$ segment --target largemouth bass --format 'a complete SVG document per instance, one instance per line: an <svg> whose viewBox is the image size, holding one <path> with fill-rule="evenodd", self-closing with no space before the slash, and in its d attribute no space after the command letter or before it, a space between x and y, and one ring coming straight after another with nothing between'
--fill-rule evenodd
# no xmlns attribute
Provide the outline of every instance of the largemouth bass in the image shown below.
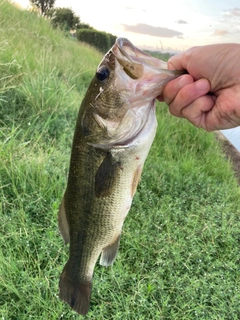
<svg viewBox="0 0 240 320"><path fill-rule="evenodd" d="M131 205L141 174L143 166L155 136L157 124L155 112L155 100L162 92L163 86L172 79L182 74L182 71L170 71L166 69L166 63L147 54L138 49L126 39L118 38L112 48L106 54L101 62L82 102L77 120L72 147L68 183L59 211L59 228L65 242L70 242L70 250L69 259L66 264L61 275L59 284L60 292L60 298L69 304L73 310L82 315L86 315L89 308L94 267L99 256L101 253L100 265L108 266L113 263L117 255L122 227Z"/></svg>

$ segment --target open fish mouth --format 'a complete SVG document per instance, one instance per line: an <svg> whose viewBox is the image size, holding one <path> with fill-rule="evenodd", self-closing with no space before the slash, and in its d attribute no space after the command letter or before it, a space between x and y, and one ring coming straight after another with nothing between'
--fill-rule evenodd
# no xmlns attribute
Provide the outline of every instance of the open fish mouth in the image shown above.
<svg viewBox="0 0 240 320"><path fill-rule="evenodd" d="M156 72L163 72L172 75L178 76L187 72L183 70L167 70L167 63L148 54L133 45L128 39L124 38L117 38L116 42L112 49L112 51L118 61L123 67L124 71L133 79L138 79L142 77L144 72L144 68L150 69Z"/></svg>

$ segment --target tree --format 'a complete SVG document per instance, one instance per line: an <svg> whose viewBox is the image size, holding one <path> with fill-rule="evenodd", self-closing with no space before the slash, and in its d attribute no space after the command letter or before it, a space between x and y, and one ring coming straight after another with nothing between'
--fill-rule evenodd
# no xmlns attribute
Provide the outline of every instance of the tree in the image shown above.
<svg viewBox="0 0 240 320"><path fill-rule="evenodd" d="M79 28L78 27L80 24L80 18L74 14L74 13L71 9L67 8L52 8L48 13L48 15L51 19L52 23L54 27L59 27L64 28L69 30L74 29L74 30Z"/></svg>
<svg viewBox="0 0 240 320"><path fill-rule="evenodd" d="M33 5L39 9L40 9L42 15L46 15L49 10L54 6L55 0L30 0Z"/></svg>

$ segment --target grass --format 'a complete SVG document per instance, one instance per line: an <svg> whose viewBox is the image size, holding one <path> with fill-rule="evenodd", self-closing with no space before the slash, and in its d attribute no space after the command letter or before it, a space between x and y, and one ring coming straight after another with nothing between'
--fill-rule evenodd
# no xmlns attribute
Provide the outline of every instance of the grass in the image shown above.
<svg viewBox="0 0 240 320"><path fill-rule="evenodd" d="M213 135L195 128L185 121L170 116L164 104L158 104L158 128L157 135L144 169L143 175L130 212L125 222L119 254L113 266L107 269L96 265L90 311L86 319L140 320L145 319L191 319L236 320L240 318L240 242L239 187L232 171L231 164L225 159ZM48 22L32 13L16 9L6 1L0 0L0 124L0 221L1 225L0 266L0 319L10 320L25 319L82 319L57 297L59 276L67 258L69 247L65 247L57 229L57 212L66 184L72 137L78 108L87 86L102 55L93 49L68 38L59 31L52 29Z"/></svg>

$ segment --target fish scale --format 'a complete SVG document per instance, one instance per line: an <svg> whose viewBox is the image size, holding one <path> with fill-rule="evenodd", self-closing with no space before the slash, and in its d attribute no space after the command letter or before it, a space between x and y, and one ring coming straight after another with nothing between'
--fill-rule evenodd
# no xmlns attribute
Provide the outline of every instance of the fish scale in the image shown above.
<svg viewBox="0 0 240 320"><path fill-rule="evenodd" d="M160 69L165 63L146 54L132 45L127 39L119 38L111 49L104 57L100 64L84 98L79 111L72 147L67 187L58 214L59 228L65 242L70 243L69 258L61 274L59 285L60 292L59 297L70 305L72 309L85 316L89 309L94 267L101 253L100 264L107 267L113 263L117 255L122 227L131 205L141 174L143 166L155 136L157 125L155 111L155 99L162 91L164 85L170 80L181 74L182 72Z"/></svg>

